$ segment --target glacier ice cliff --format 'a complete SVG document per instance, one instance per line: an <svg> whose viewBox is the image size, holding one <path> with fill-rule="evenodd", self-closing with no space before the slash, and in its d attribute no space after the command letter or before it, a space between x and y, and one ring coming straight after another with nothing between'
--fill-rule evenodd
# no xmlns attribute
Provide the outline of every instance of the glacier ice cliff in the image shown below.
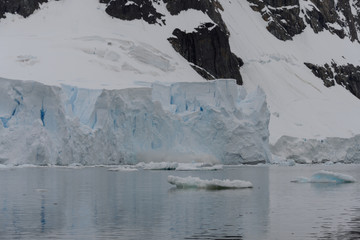
<svg viewBox="0 0 360 240"><path fill-rule="evenodd" d="M271 158L269 147L269 113L264 92L260 89L248 94L243 87L236 85L235 80L221 80L199 83L177 83L170 85L154 84L150 87L121 89L122 90L101 90L83 89L70 86L48 86L37 82L12 80L0 78L0 164L66 165L76 163L85 165L106 164L134 164L148 159L152 161L213 161L229 164L269 162Z"/></svg>
<svg viewBox="0 0 360 240"><path fill-rule="evenodd" d="M273 154L281 158L294 161L294 162L302 164L307 163L324 163L328 162L339 163L360 163L360 135L355 135L355 136L348 138L330 137L322 139L309 139L287 136L283 136L270 148Z"/></svg>

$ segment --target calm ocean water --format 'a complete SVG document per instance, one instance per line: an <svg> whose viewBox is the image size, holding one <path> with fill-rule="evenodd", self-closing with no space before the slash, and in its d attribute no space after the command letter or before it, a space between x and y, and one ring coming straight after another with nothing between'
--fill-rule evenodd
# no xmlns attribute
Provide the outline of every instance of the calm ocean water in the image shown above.
<svg viewBox="0 0 360 240"><path fill-rule="evenodd" d="M235 167L217 171L185 171L181 172L169 171L153 171L115 172L99 167L76 169L47 167L0 169L0 239L157 239L247 239L251 240L272 239L288 240L297 239L360 239L360 183L342 184L303 184L289 182L295 178L301 176L308 177L320 169L348 174L360 180L360 165L335 165L329 166L318 165L289 167L273 166ZM238 179L250 181L255 185L253 189L211 191L191 189L180 190L167 183L167 175L186 176L195 176L205 179Z"/></svg>

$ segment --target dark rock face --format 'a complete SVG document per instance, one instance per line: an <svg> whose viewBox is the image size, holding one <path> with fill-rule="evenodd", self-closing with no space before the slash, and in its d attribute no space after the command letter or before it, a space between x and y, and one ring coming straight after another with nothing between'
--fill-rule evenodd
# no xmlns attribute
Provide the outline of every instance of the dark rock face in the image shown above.
<svg viewBox="0 0 360 240"><path fill-rule="evenodd" d="M341 39L348 35L351 41L359 40L356 28L360 27L359 21L360 21L359 15L359 11L355 16L352 12L349 0L339 1L336 7L333 0L312 0L313 4L317 7L311 10L306 12L306 22L310 24L313 29L315 33L325 30L327 30L334 34L338 35ZM337 25L341 28L334 28L333 25ZM341 18L340 15L342 15L346 18Z"/></svg>
<svg viewBox="0 0 360 240"><path fill-rule="evenodd" d="M0 0L0 18L4 18L6 16L3 14L7 13L18 14L24 17L27 17L31 15L35 10L39 9L39 5L43 3L48 2L48 0Z"/></svg>
<svg viewBox="0 0 360 240"><path fill-rule="evenodd" d="M267 30L271 33L276 37L281 40L291 40L293 36L301 33L305 28L305 24L302 18L299 17L300 11L299 0L264 0L266 1L258 0L248 0L252 5L252 9L261 13L263 19L268 22Z"/></svg>
<svg viewBox="0 0 360 240"><path fill-rule="evenodd" d="M332 69L330 68L328 64L325 64L322 68L322 66L315 65L310 63L303 63L310 69L311 69L313 74L317 77L323 80L326 87L330 87L335 85L334 76Z"/></svg>
<svg viewBox="0 0 360 240"><path fill-rule="evenodd" d="M180 53L185 59L194 64L193 67L200 75L209 80L217 78L235 78L238 84L242 85L242 80L239 69L243 64L241 59L231 52L228 37L221 29L220 27L211 23L206 23L195 29L195 31L190 33L186 33L176 28L173 33L174 37L168 39L176 51Z"/></svg>
<svg viewBox="0 0 360 240"><path fill-rule="evenodd" d="M183 11L191 9L197 10L207 14L217 25L210 23L206 23L200 26L190 33L186 33L176 28L173 33L174 37L168 39L176 51L179 53L192 64L191 65L196 72L206 79L211 80L217 78L235 78L238 84L242 84L242 78L238 69L243 65L243 61L231 52L229 42L229 32L221 16L221 12L223 9L219 1L215 0L163 0L166 5L167 10L173 15L176 15Z"/></svg>
<svg viewBox="0 0 360 240"><path fill-rule="evenodd" d="M330 87L335 85L335 81L338 84L343 86L359 99L360 99L360 66L355 66L351 64L343 65L338 65L332 61L331 66L328 64L323 65L325 66L320 66L309 63L305 63L306 66L311 69L315 76L319 77L323 80L326 87Z"/></svg>
<svg viewBox="0 0 360 240"><path fill-rule="evenodd" d="M153 0L130 0L132 1L126 0L100 0L100 3L104 3L108 4L106 10L106 11L110 16L124 20L129 20L142 19L149 23L149 24L153 24L157 23L161 25L161 24L165 24L165 20L163 19L163 15L157 12L153 5L158 3L158 0L151 1Z"/></svg>
<svg viewBox="0 0 360 240"><path fill-rule="evenodd" d="M359 41L360 23L360 1L343 0L339 1L335 4L334 0L303 0L309 7L300 10L299 0L248 0L252 5L252 9L261 13L264 20L268 22L268 26L267 29L276 37L281 40L290 40L294 36L301 33L305 28L307 23L313 30L316 33L326 30L337 35L341 38L347 37L352 41Z"/></svg>
<svg viewBox="0 0 360 240"><path fill-rule="evenodd" d="M342 85L358 98L360 99L360 66L355 66L351 64L344 65L342 66L337 66L336 64L332 64L335 71L335 79L337 83Z"/></svg>

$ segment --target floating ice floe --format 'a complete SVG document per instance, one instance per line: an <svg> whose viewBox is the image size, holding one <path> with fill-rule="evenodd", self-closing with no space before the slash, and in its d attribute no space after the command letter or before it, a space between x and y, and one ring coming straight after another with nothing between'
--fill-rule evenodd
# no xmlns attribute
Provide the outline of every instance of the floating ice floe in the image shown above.
<svg viewBox="0 0 360 240"><path fill-rule="evenodd" d="M210 180L203 180L197 177L187 177L183 178L170 175L169 177L168 175L168 182L173 185L174 185L178 188L196 188L212 190L231 189L233 189L252 188L253 186L251 182L239 180L227 180L229 179L223 180L216 179Z"/></svg>
<svg viewBox="0 0 360 240"><path fill-rule="evenodd" d="M292 182L301 183L351 183L356 182L355 178L349 175L334 172L322 170L313 175L311 178L301 177L297 178L294 180L292 180Z"/></svg>

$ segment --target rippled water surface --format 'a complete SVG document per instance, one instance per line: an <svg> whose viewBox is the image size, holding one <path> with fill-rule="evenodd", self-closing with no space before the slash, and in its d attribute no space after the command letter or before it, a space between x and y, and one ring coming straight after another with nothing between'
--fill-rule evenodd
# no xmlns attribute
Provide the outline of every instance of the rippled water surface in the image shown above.
<svg viewBox="0 0 360 240"><path fill-rule="evenodd" d="M113 172L101 167L76 169L58 168L17 168L0 170L0 239L219 239L282 239L286 240L299 239L360 239L360 189L359 182L348 184L303 184L289 182L299 176L308 177L320 169L348 174L360 180L360 165L344 165L322 166L296 166L292 167L268 166L242 167L227 168L219 171L198 172L190 171L176 172L170 171L153 171ZM191 189L179 190L167 183L167 175L174 175L183 177L196 176L205 179L238 179L252 181L254 189L212 191Z"/></svg>

